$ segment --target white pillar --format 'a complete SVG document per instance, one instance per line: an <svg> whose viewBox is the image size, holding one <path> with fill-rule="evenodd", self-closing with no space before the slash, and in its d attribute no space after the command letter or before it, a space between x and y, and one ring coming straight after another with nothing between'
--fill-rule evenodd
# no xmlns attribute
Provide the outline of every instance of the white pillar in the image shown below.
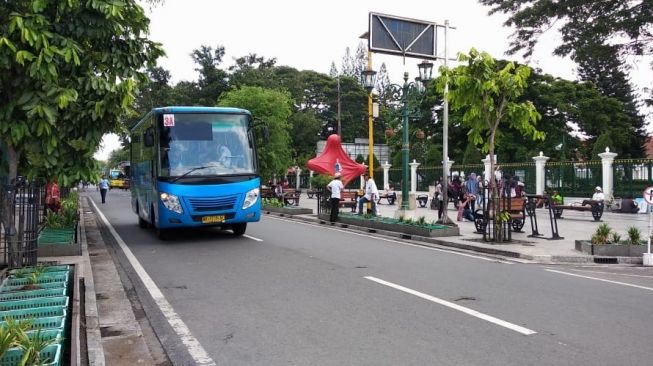
<svg viewBox="0 0 653 366"><path fill-rule="evenodd" d="M312 179L314 175L314 171L310 170L309 175L309 189L312 189Z"/></svg>
<svg viewBox="0 0 653 366"><path fill-rule="evenodd" d="M610 200L613 196L613 173L612 164L615 158L618 154L610 152L610 148L606 147L606 152L597 155L602 159L602 176L603 192L606 200Z"/></svg>
<svg viewBox="0 0 653 366"><path fill-rule="evenodd" d="M536 195L543 195L545 187L545 167L546 163L550 158L543 155L543 151L542 153L541 150L539 156L533 157L536 167Z"/></svg>
<svg viewBox="0 0 653 366"><path fill-rule="evenodd" d="M417 169L421 164L416 162L416 160L413 160L413 162L409 163L411 170L411 193L415 193L416 192L417 184Z"/></svg>
<svg viewBox="0 0 653 366"><path fill-rule="evenodd" d="M360 178L360 189L365 189L365 182L364 175L361 175ZM365 166L366 170L367 173L367 167L364 163L363 166Z"/></svg>
<svg viewBox="0 0 653 366"><path fill-rule="evenodd" d="M389 187L389 169L393 166L386 161L383 165L382 163L383 173L383 187L384 189L388 187Z"/></svg>
<svg viewBox="0 0 653 366"><path fill-rule="evenodd" d="M485 159L481 159L484 164L484 173L483 178L484 180L489 182L492 173L491 170L490 159L490 155L488 154ZM495 153L494 158L495 166L497 163L497 157Z"/></svg>
<svg viewBox="0 0 653 366"><path fill-rule="evenodd" d="M302 169L298 167L295 168L296 182L296 190L299 190L300 188L300 176Z"/></svg>

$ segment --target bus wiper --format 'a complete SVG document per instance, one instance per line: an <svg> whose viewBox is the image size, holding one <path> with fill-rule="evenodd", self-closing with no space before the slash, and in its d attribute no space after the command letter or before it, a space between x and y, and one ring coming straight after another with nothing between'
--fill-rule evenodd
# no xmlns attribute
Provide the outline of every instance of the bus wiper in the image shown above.
<svg viewBox="0 0 653 366"><path fill-rule="evenodd" d="M178 181L178 180L187 176L193 172L200 170L209 168L216 167L215 165L207 165L205 166L200 166L192 168L190 170L183 174L171 180L171 183Z"/></svg>

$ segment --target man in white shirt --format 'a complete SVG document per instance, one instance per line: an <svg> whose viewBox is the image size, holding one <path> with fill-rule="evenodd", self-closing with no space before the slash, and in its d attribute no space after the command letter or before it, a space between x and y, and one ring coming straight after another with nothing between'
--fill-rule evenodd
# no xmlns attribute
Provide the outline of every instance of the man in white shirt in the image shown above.
<svg viewBox="0 0 653 366"><path fill-rule="evenodd" d="M603 204L605 197L600 186L597 186L593 195L591 200L584 200L581 205L591 205L593 206L599 204Z"/></svg>
<svg viewBox="0 0 653 366"><path fill-rule="evenodd" d="M358 214L361 215L363 214L363 207L367 202L371 202L372 206L372 215L377 217L377 204L376 204L379 194L378 189L374 181L370 176L368 172L364 175L365 183L365 192L364 196L359 199L359 205Z"/></svg>
<svg viewBox="0 0 653 366"><path fill-rule="evenodd" d="M344 186L340 179L342 175L338 172L336 172L332 181L326 185L327 190L331 192L330 202L331 206L330 218L330 222L336 222L338 217L339 209L339 204L341 197L341 193L344 188Z"/></svg>

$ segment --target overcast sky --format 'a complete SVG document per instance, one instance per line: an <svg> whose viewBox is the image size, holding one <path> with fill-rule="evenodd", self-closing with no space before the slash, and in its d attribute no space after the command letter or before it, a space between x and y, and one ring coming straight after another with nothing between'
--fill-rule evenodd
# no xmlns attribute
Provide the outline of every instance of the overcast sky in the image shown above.
<svg viewBox="0 0 653 366"><path fill-rule="evenodd" d="M253 53L266 58L277 58L277 65L285 65L301 70L312 70L328 74L333 61L339 69L347 46L354 55L360 41L359 36L368 30L369 12L381 13L442 24L448 19L453 29L449 31L448 48L450 57L455 57L456 53L469 51L472 47L490 53L493 57L513 59L540 68L546 73L569 79L576 79L575 66L571 60L552 56L551 52L560 39L556 32L545 33L530 60L524 60L519 55L505 56L512 30L503 26L506 16L500 14L489 16L487 7L481 6L476 0L437 0L433 1L403 0L332 0L328 2L303 1L269 1L257 0L224 2L213 0L165 0L164 4L151 9L145 5L150 19L150 38L163 44L167 56L160 60L160 65L171 72L174 82L197 79L190 53L201 46L224 46L226 53L222 67L226 68L233 64L233 59ZM403 72L407 70L412 78L417 76L417 65L421 60L402 57L382 54L372 54L373 69L378 70L381 63L386 63L392 82L400 83ZM653 76L649 64L633 64L638 69L637 80L639 86L650 86ZM117 138L105 139L103 150L95 156L105 160L110 151L118 147ZM444 38L438 35L438 56L444 56Z"/></svg>

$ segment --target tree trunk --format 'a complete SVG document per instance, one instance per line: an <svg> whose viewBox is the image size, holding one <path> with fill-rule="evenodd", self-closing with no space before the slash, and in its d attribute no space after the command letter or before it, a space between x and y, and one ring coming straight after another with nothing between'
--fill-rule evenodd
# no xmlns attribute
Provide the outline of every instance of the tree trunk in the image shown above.
<svg viewBox="0 0 653 366"><path fill-rule="evenodd" d="M494 241L499 242L503 242L502 223L499 216L500 212L500 207L498 187L498 182L496 179L496 174L495 167L496 165L494 152L495 150L495 129L493 129L490 136L489 150L490 158L490 175L489 179L492 208L490 214L494 219Z"/></svg>
<svg viewBox="0 0 653 366"><path fill-rule="evenodd" d="M22 223L23 217L20 218L20 225L16 228L15 205L15 195L17 171L18 162L20 157L20 151L18 151L11 145L7 143L7 149L9 164L9 182L11 189L4 189L4 199L0 204L2 207L0 218L0 223L5 232L5 250L8 250L8 263L10 267L20 267L22 263L21 258L21 245L24 234L24 226Z"/></svg>

